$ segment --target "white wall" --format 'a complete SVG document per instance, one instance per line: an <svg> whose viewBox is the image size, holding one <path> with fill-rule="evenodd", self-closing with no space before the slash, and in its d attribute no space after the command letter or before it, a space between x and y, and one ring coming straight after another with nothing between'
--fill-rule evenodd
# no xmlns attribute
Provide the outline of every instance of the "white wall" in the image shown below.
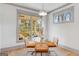
<svg viewBox="0 0 79 59"><path fill-rule="evenodd" d="M51 40L55 37L58 37L59 39L59 43L66 46L74 49L79 50L79 4L72 4L72 5L64 7L64 8L54 11L56 12L69 7L72 6L74 6L74 23L67 23L57 24L53 24L53 13L55 12L52 12L51 15L50 13L48 17L49 17L48 21L49 19L48 24L49 22L48 27L48 39Z"/></svg>
<svg viewBox="0 0 79 59"><path fill-rule="evenodd" d="M46 22L47 22L46 16L45 15L42 19L42 24L43 28L44 38L47 39L47 26Z"/></svg>
<svg viewBox="0 0 79 59"><path fill-rule="evenodd" d="M74 23L69 23L71 24L66 23L62 24L53 24L53 16L52 15L53 11L52 13L48 15L49 16L49 20L48 18L46 22L46 20L44 21L48 24L45 24L47 28L45 28L46 32L46 35L45 36L50 40L51 40L55 37L59 37L60 41L60 44L62 44L75 49L79 50L79 42L78 44L79 40L79 36L78 38L79 32L79 25L78 27L79 23L79 15L78 17L79 13L79 4L71 4L74 5L75 10L74 15ZM13 46L25 44L23 42L21 43L16 43L16 37L17 39L16 34L17 19L17 11L15 10L19 9L23 10L28 11L28 10L13 6L5 4L0 4L0 48L12 47ZM70 7L68 6L64 8ZM47 16L45 17L47 18Z"/></svg>
<svg viewBox="0 0 79 59"><path fill-rule="evenodd" d="M1 36L2 30L1 32L2 24L2 20L0 19L0 50L1 48L1 38L2 40ZM0 18L2 17L1 14L1 10L0 13ZM1 7L0 6L0 8L1 8Z"/></svg>
<svg viewBox="0 0 79 59"><path fill-rule="evenodd" d="M34 11L26 10L26 9L22 9L23 8L15 7L15 6L12 6L7 4L0 4L0 20L2 21L0 22L0 30L2 29L2 31L0 31L0 32L2 32L2 33L0 33L0 48L12 47L13 46L21 45L24 44L23 42L22 43L21 42L20 43L16 43L16 39L17 37L16 37L16 30L17 29L16 26L17 26L17 9L25 10L25 11L30 11L30 12L33 12ZM1 28L2 25L2 28ZM3 35L1 36L1 35ZM34 12L35 13L35 12ZM1 38L2 37L2 38Z"/></svg>

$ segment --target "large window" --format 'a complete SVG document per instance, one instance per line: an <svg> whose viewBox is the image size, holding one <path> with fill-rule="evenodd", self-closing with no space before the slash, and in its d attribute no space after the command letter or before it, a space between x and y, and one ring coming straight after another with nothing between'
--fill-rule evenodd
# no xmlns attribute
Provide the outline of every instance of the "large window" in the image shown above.
<svg viewBox="0 0 79 59"><path fill-rule="evenodd" d="M19 13L18 11L18 41L23 41L24 38L25 40L28 36L31 40L35 40L32 38L36 37L40 37L42 34L43 28L42 30L41 21L40 17L39 17L35 15L31 15L31 13L29 14L20 12L22 13Z"/></svg>

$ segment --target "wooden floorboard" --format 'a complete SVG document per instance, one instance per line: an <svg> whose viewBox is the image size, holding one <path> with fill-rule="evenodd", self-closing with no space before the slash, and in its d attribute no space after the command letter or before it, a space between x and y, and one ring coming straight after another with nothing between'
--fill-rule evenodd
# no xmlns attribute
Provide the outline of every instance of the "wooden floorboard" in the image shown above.
<svg viewBox="0 0 79 59"><path fill-rule="evenodd" d="M17 56L18 54L27 53L27 50L29 49L25 48L16 48L16 49L5 51L7 52L3 52L5 53L9 56ZM64 55L67 56L79 56L79 54L77 54L77 53L66 49L61 47L55 47L56 50L57 48L56 52L60 51L58 52L60 52L58 56L60 56L60 53L63 53L62 56ZM26 56L27 56L27 55L26 54Z"/></svg>

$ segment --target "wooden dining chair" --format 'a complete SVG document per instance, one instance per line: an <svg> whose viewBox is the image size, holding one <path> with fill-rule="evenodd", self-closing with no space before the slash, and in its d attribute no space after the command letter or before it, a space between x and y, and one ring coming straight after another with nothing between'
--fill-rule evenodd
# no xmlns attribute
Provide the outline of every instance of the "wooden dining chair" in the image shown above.
<svg viewBox="0 0 79 59"><path fill-rule="evenodd" d="M56 45L57 47L58 45L58 38L55 38L53 41Z"/></svg>

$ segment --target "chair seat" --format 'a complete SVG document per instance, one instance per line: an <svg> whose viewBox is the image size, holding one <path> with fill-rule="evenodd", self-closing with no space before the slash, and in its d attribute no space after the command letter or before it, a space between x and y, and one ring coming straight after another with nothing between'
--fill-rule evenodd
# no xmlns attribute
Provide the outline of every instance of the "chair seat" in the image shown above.
<svg viewBox="0 0 79 59"><path fill-rule="evenodd" d="M50 47L56 47L56 44L53 42L47 42L49 48Z"/></svg>
<svg viewBox="0 0 79 59"><path fill-rule="evenodd" d="M35 48L35 44L29 44L28 43L27 48Z"/></svg>

